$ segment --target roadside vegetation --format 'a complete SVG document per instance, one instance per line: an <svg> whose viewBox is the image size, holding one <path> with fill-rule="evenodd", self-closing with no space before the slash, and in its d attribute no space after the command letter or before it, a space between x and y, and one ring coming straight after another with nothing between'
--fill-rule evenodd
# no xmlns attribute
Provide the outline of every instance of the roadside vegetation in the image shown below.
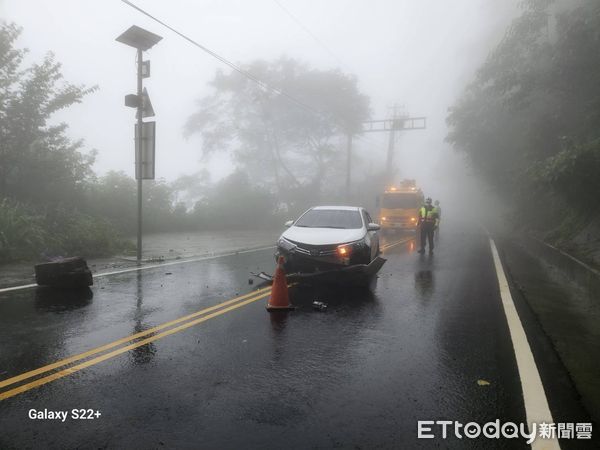
<svg viewBox="0 0 600 450"><path fill-rule="evenodd" d="M597 0L566 1L562 0L526 0L521 14L510 26L501 42L491 53L459 100L450 110L447 120L450 130L447 140L458 150L467 154L473 166L512 206L512 216L507 219L518 228L529 230L545 239L598 263L600 256L600 139L600 5Z"/></svg>
<svg viewBox="0 0 600 450"><path fill-rule="evenodd" d="M86 207L86 193L94 179L92 168L95 152L82 152L83 141L73 141L66 134L67 124L50 125L49 120L55 112L79 102L97 88L72 85L63 80L58 62L49 53L43 61L24 68L23 61L26 51L14 47L21 30L11 23L0 26L0 262L21 259L39 259L47 255L58 255L76 252L86 255L108 254L121 245L111 224L90 214Z"/></svg>
<svg viewBox="0 0 600 450"><path fill-rule="evenodd" d="M336 173L344 164L335 164L344 156L344 145L339 142L339 137L359 130L361 121L369 117L369 99L358 92L356 80L338 71L318 71L291 59L283 58L275 61L254 61L246 67L258 77L304 100L319 112L291 105L280 95L270 94L237 73L217 72L212 83L213 93L198 102L198 111L191 116L183 131L189 136L201 135L201 156L227 152L234 165L233 173L222 180L212 180L208 171L182 176L173 182L144 180L144 232L163 231L279 228L282 223L322 196L325 188L323 181L329 176L344 180ZM115 171L99 176L92 169L98 151L85 148L84 140L71 140L66 123L55 124L52 119L56 112L81 102L98 88L74 85L63 79L60 63L50 53L40 62L24 68L25 49L18 48L17 41L22 30L14 24L0 24L0 263L21 260L41 260L61 255L104 256L133 251L133 244L126 237L135 234L137 205L135 180L126 173ZM327 182L328 199L342 198L342 186Z"/></svg>

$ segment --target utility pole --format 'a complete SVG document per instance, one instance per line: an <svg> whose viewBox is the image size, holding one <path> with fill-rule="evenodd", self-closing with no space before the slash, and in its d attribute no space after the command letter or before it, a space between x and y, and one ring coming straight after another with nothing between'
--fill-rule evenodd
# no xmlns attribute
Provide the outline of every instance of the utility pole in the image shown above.
<svg viewBox="0 0 600 450"><path fill-rule="evenodd" d="M359 133L372 132L389 132L389 138L386 162L386 182L389 186L393 181L393 159L395 148L396 131L415 130L426 129L426 117L410 117L405 113L400 114L398 105L396 103L393 107L392 118L390 119L363 121L363 130ZM348 132L347 139L346 184L346 196L349 201L350 198L352 145L353 135Z"/></svg>
<svg viewBox="0 0 600 450"><path fill-rule="evenodd" d="M394 171L393 164L393 160L396 137L396 130L401 128L401 124L399 120L400 116L398 112L399 107L397 103L395 103L392 108L392 118L391 116L392 126L389 132L389 138L387 155L386 166L386 184L389 185L393 184ZM401 117L408 117L404 112Z"/></svg>
<svg viewBox="0 0 600 450"><path fill-rule="evenodd" d="M353 138L351 133L348 133L347 138L347 159L346 182L346 193L347 201L349 201L351 197L350 191L351 179L351 169L352 147L352 140Z"/></svg>
<svg viewBox="0 0 600 450"><path fill-rule="evenodd" d="M406 113L399 114L397 105L394 105L391 119L363 121L364 128L361 132L389 132L389 137L386 162L386 182L388 185L392 183L394 173L393 164L395 148L396 131L415 130L426 129L426 117L409 117Z"/></svg>
<svg viewBox="0 0 600 450"><path fill-rule="evenodd" d="M389 130L389 137L387 153L386 164L386 185L391 185L393 181L393 156L395 144L396 136L395 131L395 125Z"/></svg>

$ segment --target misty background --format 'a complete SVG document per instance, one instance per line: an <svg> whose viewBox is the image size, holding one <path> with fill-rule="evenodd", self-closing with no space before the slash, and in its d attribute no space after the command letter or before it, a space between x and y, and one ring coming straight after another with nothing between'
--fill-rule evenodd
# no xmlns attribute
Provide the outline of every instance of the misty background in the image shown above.
<svg viewBox="0 0 600 450"><path fill-rule="evenodd" d="M327 171L313 196L306 182L297 187L306 197L288 197L269 180L270 175L251 169L261 163L260 154L244 160L227 139L212 144L218 151L208 151L207 124L193 122L211 97L219 99L219 83L232 73L228 67L120 1L99 2L61 1L56 2L1 0L0 13L4 25L22 28L4 39L15 49L29 49L20 62L21 69L42 62L51 51L65 81L83 89L46 117L48 127L67 123L64 135L73 141L84 140L71 149L84 157L78 162L83 168L74 183L87 186L79 199L47 198L23 193L23 188L1 192L5 214L2 260L36 256L41 251L98 253L119 251L128 248L126 240L115 242L113 229L125 238L133 232L135 207L133 135L134 111L124 106L123 97L135 91L135 51L114 39L134 23L164 38L144 56L152 63L152 76L144 81L156 113L156 182L145 182L147 230L208 229L228 226L281 227L281 222L315 203L344 203L345 135L332 125L327 142L315 150L317 157L326 149L332 157L323 163ZM497 98L486 97L488 85L503 86L502 71L521 68L513 63L527 56L541 39L547 51L559 37L561 15L585 6L595 11L593 1L509 1L461 0L453 2L425 1L383 1L375 2L263 0L259 1L138 1L137 5L224 57L250 70L260 70L257 60L274 69L281 60L291 61L307 73L325 77L332 74L348 81L349 90L367 99L363 115L353 119L389 119L393 105L411 116L427 116L427 130L398 132L395 157L396 179L414 178L427 194L458 210L495 201L491 210L512 208L515 192L503 195L502 180L510 184L505 173L515 174L511 168L492 174L477 157L482 146L506 155L505 150L491 144L504 136L489 134L483 137L469 128L482 120L472 102L497 101L516 89L533 89L531 85L505 86ZM373 208L375 195L383 186L388 133L366 133L354 137L352 202ZM231 113L257 107L253 90L241 106L230 102L216 120L224 120ZM276 98L266 105L275 107L276 118L296 114L297 105ZM567 133L548 135L548 153L535 158L547 158L561 151ZM309 106L328 107L326 96L299 98ZM292 168L311 174L311 167L301 168L296 147L290 154ZM536 108L556 108L557 97L536 102ZM47 237L49 218L62 208L61 219L52 219L54 240ZM527 155L526 136L509 145ZM307 92L292 83L286 88L297 98ZM485 78L486 64L499 73L498 79ZM530 25L531 34L519 34L519 22ZM18 218L36 225L27 234ZM492 124L502 114L487 108ZM290 145L299 143L291 127L288 134ZM40 238L23 245L23 234ZM516 57L502 59L502 47ZM82 236L73 245L73 232ZM42 141L23 137L28 144ZM546 86L558 90L557 83ZM275 119L271 124L281 131Z"/></svg>
<svg viewBox="0 0 600 450"><path fill-rule="evenodd" d="M274 0L244 1L140 1L139 6L233 62L244 63L257 59L272 60L284 55L323 70L338 68L357 77L359 90L369 96L373 119L390 117L389 107L396 103L403 105L409 114L428 117L428 131L405 133L398 144L398 159L403 165L402 172L420 179L433 176L427 162L438 161L443 149L446 111L502 33L516 10L517 1L490 2L483 0L462 0L453 2L425 1L420 2L400 1L359 2L333 1L279 1L288 10L324 44L325 48L303 29ZM215 180L231 172L231 163L223 158L202 161L200 139L183 139L183 125L195 109L196 101L211 91L208 84L217 69L227 70L226 66L120 1L88 2L61 0L56 2L3 0L0 4L2 18L24 28L17 44L30 50L25 62L39 61L51 50L61 64L65 79L75 84L98 85L99 90L80 104L58 113L52 120L68 122L71 136L85 138L85 148L99 150L94 168L100 175L112 170L123 170L133 175L133 134L134 112L123 105L123 96L135 91L135 52L114 39L133 24L163 36L163 40L144 55L152 63L152 76L145 80L156 114L157 128L157 176L171 180L207 167ZM385 161L387 134L371 134L356 141L356 148Z"/></svg>

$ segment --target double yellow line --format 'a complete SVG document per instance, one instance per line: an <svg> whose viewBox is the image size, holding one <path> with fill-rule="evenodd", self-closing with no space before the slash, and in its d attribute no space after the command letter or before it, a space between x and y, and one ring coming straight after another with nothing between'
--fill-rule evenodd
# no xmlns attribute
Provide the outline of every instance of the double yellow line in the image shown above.
<svg viewBox="0 0 600 450"><path fill-rule="evenodd" d="M57 369L63 369L0 393L0 401L14 396L84 369L146 344L176 333L264 298L270 294L271 286L266 287L207 308L149 329L114 341L104 345L22 374L0 381L0 389ZM80 360L86 360L76 365L69 365ZM115 347L119 347L111 352L102 353ZM99 353L100 355L90 359L86 359ZM132 341L136 341L124 346L121 345Z"/></svg>
<svg viewBox="0 0 600 450"><path fill-rule="evenodd" d="M239 296L221 303L146 330L114 341L109 343L69 357L56 362L21 374L4 380L0 380L0 389L11 386L23 381L30 381L0 392L0 401L1 401L85 369L131 350L179 332L196 325L267 297L270 293L271 287L269 286L244 295ZM383 250L399 245L413 238L409 238L384 246ZM38 378L35 377L44 374L49 374Z"/></svg>
<svg viewBox="0 0 600 450"><path fill-rule="evenodd" d="M410 241L416 238L414 237L407 237L409 238L402 239L398 241L385 245L381 248L384 251L388 249L392 248L396 246Z"/></svg>

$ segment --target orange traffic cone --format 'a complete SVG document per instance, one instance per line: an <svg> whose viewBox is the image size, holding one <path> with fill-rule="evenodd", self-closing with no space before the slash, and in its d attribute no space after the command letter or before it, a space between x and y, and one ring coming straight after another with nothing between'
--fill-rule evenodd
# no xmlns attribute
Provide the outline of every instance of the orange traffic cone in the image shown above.
<svg viewBox="0 0 600 450"><path fill-rule="evenodd" d="M290 304L286 276L284 268L284 260L283 256L279 256L278 262L273 281L271 295L267 303L266 309L270 312L272 311L291 310L296 309Z"/></svg>

